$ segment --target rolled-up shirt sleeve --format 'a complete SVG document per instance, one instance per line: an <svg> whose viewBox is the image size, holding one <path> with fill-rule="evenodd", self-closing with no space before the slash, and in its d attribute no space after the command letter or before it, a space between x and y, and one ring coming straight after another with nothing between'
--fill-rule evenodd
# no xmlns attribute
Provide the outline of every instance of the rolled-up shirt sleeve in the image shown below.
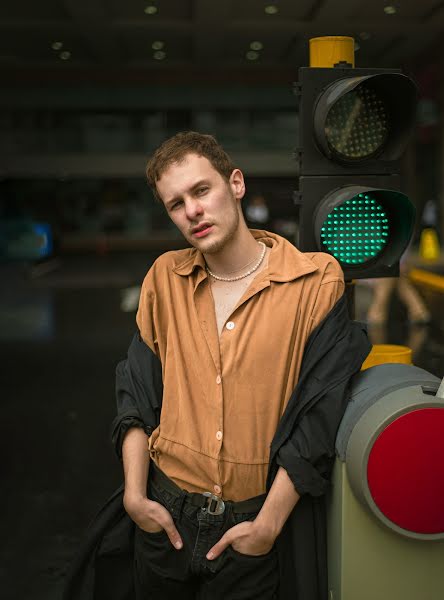
<svg viewBox="0 0 444 600"><path fill-rule="evenodd" d="M127 359L118 363L116 371L116 388L117 414L112 424L111 438L117 454L121 458L122 445L126 432L133 427L141 427L149 437L159 422L163 391L162 370L160 360L144 341L141 337L140 333L136 333L129 347Z"/></svg>
<svg viewBox="0 0 444 600"><path fill-rule="evenodd" d="M116 388L117 414L112 424L111 431L111 440L118 457L122 458L122 446L125 435L129 429L135 427L144 428L144 422L137 407L132 388L132 377L130 373L130 367L127 359L118 363L116 370Z"/></svg>

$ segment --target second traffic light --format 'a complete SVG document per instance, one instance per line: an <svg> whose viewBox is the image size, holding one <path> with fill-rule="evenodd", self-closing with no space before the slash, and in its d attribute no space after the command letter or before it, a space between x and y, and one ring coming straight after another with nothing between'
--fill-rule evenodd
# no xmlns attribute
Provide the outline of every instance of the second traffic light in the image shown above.
<svg viewBox="0 0 444 600"><path fill-rule="evenodd" d="M355 180L360 185L351 185L349 176L338 176L332 185L331 177L306 177L301 183L301 189L303 204L300 216L300 228L299 245L300 249L326 252L332 254L342 266L346 279L394 276L398 274L399 259L409 242L413 230L415 210L407 196L399 191L399 178L395 176L361 176Z"/></svg>
<svg viewBox="0 0 444 600"><path fill-rule="evenodd" d="M396 276L399 272L399 259L411 238L414 222L414 208L407 196L400 191L399 161L414 123L416 100L416 85L397 70L338 68L300 68L299 73L300 97L300 182L298 194L301 202L299 248L304 251L325 251L335 256L343 268L346 279L369 277Z"/></svg>

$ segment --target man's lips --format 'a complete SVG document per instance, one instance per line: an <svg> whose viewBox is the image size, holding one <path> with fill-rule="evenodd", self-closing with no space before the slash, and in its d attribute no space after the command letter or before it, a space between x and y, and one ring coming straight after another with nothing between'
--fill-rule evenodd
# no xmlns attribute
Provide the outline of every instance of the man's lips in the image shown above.
<svg viewBox="0 0 444 600"><path fill-rule="evenodd" d="M212 225L209 223L203 223L198 226L194 227L192 230L192 234L196 237L202 237L206 235L211 231Z"/></svg>

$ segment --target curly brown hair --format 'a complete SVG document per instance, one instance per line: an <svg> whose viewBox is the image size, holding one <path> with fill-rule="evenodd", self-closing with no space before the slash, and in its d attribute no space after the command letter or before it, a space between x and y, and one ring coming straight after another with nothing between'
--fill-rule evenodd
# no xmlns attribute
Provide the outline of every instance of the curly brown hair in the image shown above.
<svg viewBox="0 0 444 600"><path fill-rule="evenodd" d="M233 170L236 168L231 159L212 135L199 133L192 131L180 132L163 142L149 160L146 169L146 174L148 182L156 199L161 201L156 184L159 180L164 172L174 163L180 163L189 154L195 154L207 158L215 170L228 182Z"/></svg>

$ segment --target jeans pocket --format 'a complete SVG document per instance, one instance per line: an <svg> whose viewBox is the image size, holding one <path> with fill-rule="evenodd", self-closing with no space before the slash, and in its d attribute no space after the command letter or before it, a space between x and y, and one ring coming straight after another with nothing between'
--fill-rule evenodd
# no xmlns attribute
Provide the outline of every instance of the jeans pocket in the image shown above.
<svg viewBox="0 0 444 600"><path fill-rule="evenodd" d="M165 530L151 533L144 531L138 527L136 528L134 550L137 574L140 581L149 580L153 572L157 577L166 578L177 581L185 581L188 576L188 570L187 565L190 563L192 547L187 532L183 530L180 524L175 521L176 526L182 538L184 544L182 549L178 550L174 548Z"/></svg>
<svg viewBox="0 0 444 600"><path fill-rule="evenodd" d="M256 518L258 513L257 512L253 513L236 513L232 512L231 515L231 519L234 525L247 521L252 521Z"/></svg>
<svg viewBox="0 0 444 600"><path fill-rule="evenodd" d="M244 599L249 598L259 598L269 600L276 598L276 594L279 587L279 564L277 551L274 546L268 553L258 556L243 554L234 550L230 545L227 549L227 564L226 577L230 576L235 583L240 598Z"/></svg>
<svg viewBox="0 0 444 600"><path fill-rule="evenodd" d="M155 537L157 536L162 537L164 534L165 536L167 535L165 530L163 529L158 530L154 531L148 531L139 527L138 528L143 536Z"/></svg>
<svg viewBox="0 0 444 600"><path fill-rule="evenodd" d="M268 560L275 558L277 558L276 553L276 549L274 545L267 553L258 555L251 555L242 553L237 551L230 545L227 549L235 558L249 560L253 561Z"/></svg>
<svg viewBox="0 0 444 600"><path fill-rule="evenodd" d="M156 531L151 532L143 529L136 525L136 537L138 537L142 540L148 540L152 539L154 540L158 540L158 543L166 541L171 545L171 543L165 530L163 529Z"/></svg>
<svg viewBox="0 0 444 600"><path fill-rule="evenodd" d="M170 540L164 530L157 532L149 533L137 527L135 534L135 543L134 550L137 564L143 569L148 568L162 576L168 576L175 550L172 545Z"/></svg>

